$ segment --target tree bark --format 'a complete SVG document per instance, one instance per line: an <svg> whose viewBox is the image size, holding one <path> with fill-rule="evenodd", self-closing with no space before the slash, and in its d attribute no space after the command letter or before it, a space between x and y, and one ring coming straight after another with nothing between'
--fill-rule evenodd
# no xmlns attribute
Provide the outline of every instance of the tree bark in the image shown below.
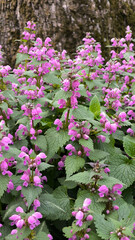
<svg viewBox="0 0 135 240"><path fill-rule="evenodd" d="M102 44L103 54L106 58L108 50L104 47L109 44L109 42L112 37L123 37L125 33L125 29L128 24L134 32L135 27L135 0L0 0L0 43L2 46L5 53L5 63L14 66L15 56L20 42L14 40L20 39L23 30L27 21L32 20L37 23L37 36L44 39L48 36L52 39L53 45L57 50L66 49L71 56L75 51L76 47L82 44L82 38L85 36L86 32L90 32L93 37Z"/></svg>

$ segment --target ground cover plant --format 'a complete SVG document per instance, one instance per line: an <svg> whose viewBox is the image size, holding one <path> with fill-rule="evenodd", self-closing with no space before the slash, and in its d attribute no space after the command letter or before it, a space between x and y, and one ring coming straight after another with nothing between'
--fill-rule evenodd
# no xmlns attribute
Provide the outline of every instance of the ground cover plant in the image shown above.
<svg viewBox="0 0 135 240"><path fill-rule="evenodd" d="M106 64L101 54L101 45L87 33L83 41L83 45L78 47L74 59L70 59L64 50L60 53L53 49L50 37L43 40L35 36L35 26L34 22L28 22L24 32L16 59L15 69L2 65L2 51L0 56L0 150L0 239L11 240L22 239L49 240L56 239L83 240L87 239L96 240L135 240L135 211L134 202L135 192L134 188L135 184L135 79L134 40L129 26L127 27L125 38L120 39L112 38L111 53L111 58Z"/></svg>

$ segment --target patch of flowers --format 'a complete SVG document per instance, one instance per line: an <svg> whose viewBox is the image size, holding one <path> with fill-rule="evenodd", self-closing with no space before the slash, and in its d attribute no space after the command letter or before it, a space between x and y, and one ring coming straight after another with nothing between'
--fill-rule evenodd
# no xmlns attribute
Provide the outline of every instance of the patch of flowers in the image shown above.
<svg viewBox="0 0 135 240"><path fill-rule="evenodd" d="M135 207L134 203L135 197L134 189L135 185L135 58L134 45L135 39L132 38L132 31L128 25L125 37L120 39L115 38L111 39L111 58L106 63L102 56L101 45L87 33L82 45L78 47L74 59L70 59L65 50L59 52L52 48L51 38L47 37L44 41L36 36L36 24L29 21L23 33L20 46L16 58L16 64L14 70L9 66L2 65L2 54L0 45L0 184L0 238L4 240L55 240L59 239L80 240L90 239L95 240L133 240L135 236Z"/></svg>

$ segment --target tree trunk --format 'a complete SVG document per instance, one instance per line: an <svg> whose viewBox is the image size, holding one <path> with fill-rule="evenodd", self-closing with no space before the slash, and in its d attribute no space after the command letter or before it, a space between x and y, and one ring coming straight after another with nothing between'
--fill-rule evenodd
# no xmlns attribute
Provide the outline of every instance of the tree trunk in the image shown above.
<svg viewBox="0 0 135 240"><path fill-rule="evenodd" d="M130 25L132 30L135 30L135 0L0 0L0 43L2 46L5 53L5 64L14 65L15 57L19 44L19 42L14 40L20 39L22 33L26 23L29 20L34 20L37 24L37 36L44 39L48 36L52 39L53 45L57 50L66 49L69 54L73 53L78 45L82 44L82 38L85 36L86 32L90 32L93 37L102 44L103 55L107 56L107 50L105 47L109 42L112 37L123 37L125 33L125 26Z"/></svg>

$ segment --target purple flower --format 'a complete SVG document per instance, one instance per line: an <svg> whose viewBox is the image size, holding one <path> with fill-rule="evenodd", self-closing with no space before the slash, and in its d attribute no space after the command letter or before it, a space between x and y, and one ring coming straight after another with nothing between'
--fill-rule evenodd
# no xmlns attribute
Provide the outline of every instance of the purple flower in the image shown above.
<svg viewBox="0 0 135 240"><path fill-rule="evenodd" d="M57 118L54 122L54 125L58 125L57 126L56 130L59 131L61 127L62 129L63 126L62 121L61 121L58 119Z"/></svg>
<svg viewBox="0 0 135 240"><path fill-rule="evenodd" d="M76 225L79 225L81 227L83 223L82 220L84 215L82 211L78 211L75 217L75 218L79 220L76 222Z"/></svg>
<svg viewBox="0 0 135 240"><path fill-rule="evenodd" d="M109 189L105 186L107 185L101 185L103 186L99 187L98 191L100 192L99 195L100 197L104 197L106 194L106 197L109 191Z"/></svg>
<svg viewBox="0 0 135 240"><path fill-rule="evenodd" d="M122 192L118 190L120 189L124 186L121 184L115 184L112 189L112 193L117 192L118 195L121 195Z"/></svg>
<svg viewBox="0 0 135 240"><path fill-rule="evenodd" d="M88 210L88 207L91 203L91 199L87 198L86 198L83 203L83 208L86 210Z"/></svg>

